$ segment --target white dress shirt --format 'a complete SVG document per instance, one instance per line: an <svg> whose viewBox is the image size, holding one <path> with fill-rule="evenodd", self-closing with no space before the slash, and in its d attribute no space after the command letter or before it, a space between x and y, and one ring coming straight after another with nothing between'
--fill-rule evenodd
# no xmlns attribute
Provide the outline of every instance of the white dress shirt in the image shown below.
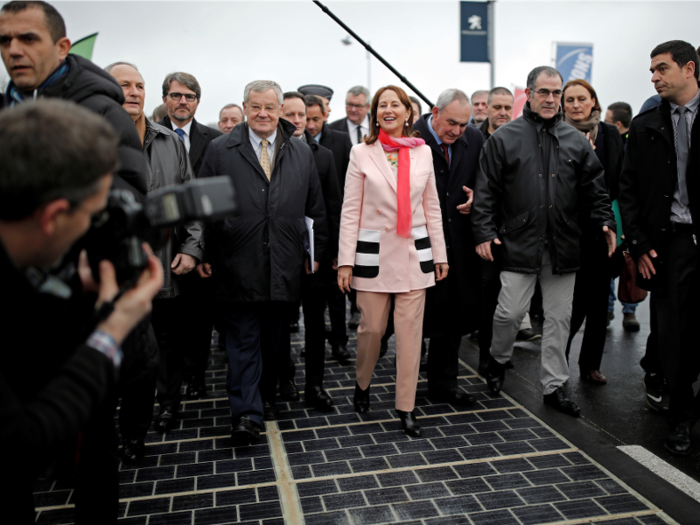
<svg viewBox="0 0 700 525"><path fill-rule="evenodd" d="M346 119L346 122L351 141L353 146L358 144L357 135L357 131L358 125L354 124L348 119ZM369 136L370 128L369 113L365 118L363 122L359 125L361 132L362 137Z"/></svg>
<svg viewBox="0 0 700 525"><path fill-rule="evenodd" d="M257 157L259 162L261 158L262 146L262 138L260 137L249 127L249 139ZM275 142L277 134L277 129L275 132L266 139L269 143L267 147L267 151L270 162L270 166L272 170L274 167L274 160Z"/></svg>
<svg viewBox="0 0 700 525"><path fill-rule="evenodd" d="M190 135L191 127L193 120L190 120L186 125L181 128L184 132L184 142L186 150L189 153L191 145L190 139ZM178 127L171 119L171 124L173 131L177 131Z"/></svg>

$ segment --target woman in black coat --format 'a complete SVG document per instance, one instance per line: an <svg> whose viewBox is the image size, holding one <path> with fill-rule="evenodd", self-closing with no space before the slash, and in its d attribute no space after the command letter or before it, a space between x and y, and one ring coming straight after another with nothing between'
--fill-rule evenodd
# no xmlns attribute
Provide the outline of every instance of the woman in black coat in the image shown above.
<svg viewBox="0 0 700 525"><path fill-rule="evenodd" d="M586 325L578 362L581 379L595 384L607 384L607 379L600 371L606 336L607 308L611 274L611 267L606 240L599 228L584 217L579 218L580 229L581 265L576 277L570 332L566 353L568 359L572 340L586 319ZM624 147L619 132L614 126L601 122L601 109L596 92L589 83L580 78L568 82L564 87L563 100L564 120L586 135L605 170L605 182L610 201L616 200L619 190L618 183L623 161Z"/></svg>

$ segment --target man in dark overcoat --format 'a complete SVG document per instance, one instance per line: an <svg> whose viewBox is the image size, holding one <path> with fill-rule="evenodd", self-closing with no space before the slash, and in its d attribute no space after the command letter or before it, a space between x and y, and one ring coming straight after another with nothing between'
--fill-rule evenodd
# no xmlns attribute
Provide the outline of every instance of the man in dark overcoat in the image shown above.
<svg viewBox="0 0 700 525"><path fill-rule="evenodd" d="M287 339L289 303L300 299L301 276L306 260L305 238L307 231L305 216L313 220L314 261L309 264L317 271L326 250L327 237L326 214L316 167L311 150L293 137L296 127L281 117L284 93L276 82L260 80L249 83L244 90L245 123L235 127L232 132L211 141L199 177L229 175L233 183L238 210L236 214L205 229L205 263L197 269L202 277L213 277L215 298L225 331L225 344L229 362L227 384L233 427L232 437L235 445L245 445L257 442L263 422L263 402L274 403L279 367L280 346Z"/></svg>
<svg viewBox="0 0 700 525"><path fill-rule="evenodd" d="M424 327L424 335L430 338L428 357L428 384L431 401L451 403L464 406L475 403L475 397L459 390L457 382L460 344L463 336L479 327L481 306L480 262L475 250L470 217L472 198L479 157L484 140L478 129L467 127L472 109L468 97L461 90L449 89L441 94L431 114L423 115L414 125L432 151L436 182L442 211L443 226L451 272L447 278L439 282L427 291Z"/></svg>

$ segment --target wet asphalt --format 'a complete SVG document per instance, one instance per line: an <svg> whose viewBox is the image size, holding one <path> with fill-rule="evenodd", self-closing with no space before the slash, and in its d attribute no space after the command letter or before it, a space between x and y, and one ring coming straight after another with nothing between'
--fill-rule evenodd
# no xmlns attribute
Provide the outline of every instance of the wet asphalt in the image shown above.
<svg viewBox="0 0 700 525"><path fill-rule="evenodd" d="M649 304L648 299L637 307L637 317L641 326L639 332L626 332L622 326L622 305L616 303L615 316L608 329L601 370L608 379L607 385L593 385L580 380L577 362L584 326L573 341L570 358L570 377L568 388L570 396L581 408L581 418L575 419L559 414L541 404L541 389L539 380L540 360L540 343L516 342L513 357L515 368L507 371L503 390L563 433L574 438L586 436L590 454L617 457L609 446L632 445L641 446L694 479L700 482L700 425L696 425L692 434L694 449L691 455L684 457L673 456L662 447L668 428L665 416L647 407L642 382L644 372L638 363L644 354L649 328ZM476 370L478 362L478 346L475 340L465 336L460 352L461 358ZM541 331L535 320L534 328Z"/></svg>

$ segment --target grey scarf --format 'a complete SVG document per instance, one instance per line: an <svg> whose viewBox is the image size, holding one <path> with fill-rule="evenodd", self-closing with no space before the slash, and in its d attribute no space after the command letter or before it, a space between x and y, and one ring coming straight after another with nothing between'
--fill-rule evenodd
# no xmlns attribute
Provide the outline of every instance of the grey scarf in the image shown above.
<svg viewBox="0 0 700 525"><path fill-rule="evenodd" d="M595 143L597 136L601 113L600 110L593 110L588 118L583 121L573 121L568 115L564 114L564 121L585 134L590 132L590 140Z"/></svg>

